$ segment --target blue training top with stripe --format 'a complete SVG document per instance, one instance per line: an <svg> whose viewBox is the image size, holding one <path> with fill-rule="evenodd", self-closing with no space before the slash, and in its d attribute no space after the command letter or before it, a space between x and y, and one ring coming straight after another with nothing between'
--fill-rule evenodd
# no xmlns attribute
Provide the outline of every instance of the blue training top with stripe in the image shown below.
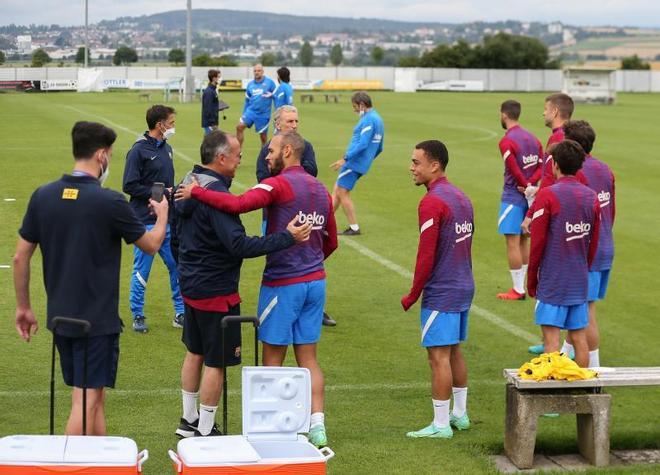
<svg viewBox="0 0 660 475"><path fill-rule="evenodd" d="M273 80L265 76L264 76L260 82L253 80L249 82L246 88L245 100L243 112L244 113L248 111L259 117L269 117L271 112L271 106L273 99L273 94L277 88L277 86Z"/></svg>
<svg viewBox="0 0 660 475"><path fill-rule="evenodd" d="M274 106L276 110L280 107L286 105L293 105L293 89L290 84L285 82L281 82L278 86L274 94Z"/></svg>
<svg viewBox="0 0 660 475"><path fill-rule="evenodd" d="M363 175L369 170L373 161L383 150L384 128L383 121L374 108L362 116L353 130L351 142L345 154L344 159L346 160L348 168Z"/></svg>

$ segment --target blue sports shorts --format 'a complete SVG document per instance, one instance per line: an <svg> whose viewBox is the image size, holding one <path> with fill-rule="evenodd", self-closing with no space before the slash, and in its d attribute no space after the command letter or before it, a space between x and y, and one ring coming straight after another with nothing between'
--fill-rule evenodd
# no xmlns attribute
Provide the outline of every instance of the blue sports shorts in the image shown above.
<svg viewBox="0 0 660 475"><path fill-rule="evenodd" d="M351 170L346 162L341 168L336 182L337 185L349 191L353 189L357 181L361 178L362 174Z"/></svg>
<svg viewBox="0 0 660 475"><path fill-rule="evenodd" d="M588 314L588 305L586 302L581 304L565 306L558 306L537 301L535 309L535 323L539 325L544 325L558 327L565 330L578 330L587 327L589 319Z"/></svg>
<svg viewBox="0 0 660 475"><path fill-rule="evenodd" d="M467 336L468 317L469 309L462 312L440 312L422 307L420 316L421 318L421 345L424 347L445 346L457 344L466 340Z"/></svg>
<svg viewBox="0 0 660 475"><path fill-rule="evenodd" d="M254 123L255 128L255 132L260 133L268 133L268 128L270 119L270 115L262 116L255 115L254 113L247 109L240 118L240 122L245 125L250 129Z"/></svg>
<svg viewBox="0 0 660 475"><path fill-rule="evenodd" d="M274 345L305 344L317 343L320 339L326 291L326 280L322 279L313 281L273 287L262 285L260 291L258 307L258 315L260 320L259 339L263 342Z"/></svg>
<svg viewBox="0 0 660 475"><path fill-rule="evenodd" d="M502 202L500 207L498 223L498 230L499 234L510 235L518 235L523 233L521 226L527 212L527 207L518 206L510 203Z"/></svg>
<svg viewBox="0 0 660 475"><path fill-rule="evenodd" d="M610 269L600 271L590 271L588 275L588 302L603 300L606 294L609 282L610 273Z"/></svg>

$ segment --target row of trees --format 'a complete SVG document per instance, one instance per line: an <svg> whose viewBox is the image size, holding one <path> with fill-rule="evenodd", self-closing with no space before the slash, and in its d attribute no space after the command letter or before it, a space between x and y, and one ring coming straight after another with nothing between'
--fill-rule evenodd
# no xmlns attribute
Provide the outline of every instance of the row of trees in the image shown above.
<svg viewBox="0 0 660 475"><path fill-rule="evenodd" d="M547 47L535 38L500 33L493 36L486 36L482 44L471 47L464 39L452 45L439 45L419 56L403 56L398 59L398 66L405 67L510 69L555 69L561 66L559 59L550 59ZM194 57L192 61L193 66L210 67L229 67L238 65L237 61L229 55L213 57L205 53ZM127 65L139 61L136 50L127 46L119 46L111 60L114 65ZM651 65L635 55L621 59L621 69L634 70L649 70ZM303 66L308 67L314 63L314 50L309 42L305 42L298 51L297 60ZM259 59L264 66L274 66L289 61L281 52L277 54L266 52ZM32 55L32 67L42 67L52 61L46 50L39 48ZM374 65L383 65L387 53L383 48L377 46L372 48L369 55L370 63ZM344 62L343 50L338 43L331 48L328 59L332 65L338 66ZM185 52L181 49L172 49L168 55L168 61L177 65L185 62ZM84 63L85 48L80 47L74 60L78 63ZM0 65L6 61L5 54L0 50Z"/></svg>

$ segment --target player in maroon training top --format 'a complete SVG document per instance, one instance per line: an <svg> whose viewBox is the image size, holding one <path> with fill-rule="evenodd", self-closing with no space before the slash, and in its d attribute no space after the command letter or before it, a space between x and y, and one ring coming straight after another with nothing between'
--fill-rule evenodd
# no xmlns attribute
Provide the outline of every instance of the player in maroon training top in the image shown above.
<svg viewBox="0 0 660 475"><path fill-rule="evenodd" d="M586 337L586 328L588 324L587 298L588 294L588 271L597 250L600 218L600 206L595 192L578 181L575 175L582 165L585 155L581 146L573 141L565 140L554 146L552 166L557 183L538 191L531 227L531 246L528 281L528 295L537 298L535 321L542 328L545 352L559 351L560 329L567 329L575 347L575 361L584 368L588 365L588 347Z"/></svg>
<svg viewBox="0 0 660 475"><path fill-rule="evenodd" d="M263 344L263 361L265 366L282 366L288 347L292 343L298 365L310 369L312 384L312 408L309 441L320 447L327 445L324 421L324 378L316 356L316 346L320 338L325 296L325 278L324 261L337 247L337 233L331 197L324 185L304 170L300 164L305 142L298 133L290 131L274 136L268 146L269 153L266 158L272 176L264 180L245 193L237 196L194 186L185 187L177 192L177 198L191 197L226 212L236 214L267 207L268 211L267 235L284 230L292 217L297 215L300 223L312 223L312 231L309 240L286 250L268 254L259 297L258 313L260 320L259 338Z"/></svg>
<svg viewBox="0 0 660 475"><path fill-rule="evenodd" d="M497 294L498 299L509 300L522 300L526 297L524 285L529 255L528 235L522 231L521 225L528 208L528 202L524 193L525 189L537 184L541 176L541 162L543 158L543 150L540 141L532 134L520 126L519 119L521 112L521 104L514 100L507 100L501 104L500 113L501 126L507 131L499 143L500 152L504 161L504 182L498 224L498 233L505 235L508 262L513 285L511 289L506 292Z"/></svg>
<svg viewBox="0 0 660 475"><path fill-rule="evenodd" d="M450 438L453 434L452 426L459 430L469 429L470 423L466 410L467 388L467 368L460 349L460 343L466 339L468 314L474 293L474 282L472 273L471 248L474 225L472 204L466 195L446 179L445 170L448 163L448 152L443 143L434 139L417 144L413 152L411 170L415 185L425 185L427 192L418 207L420 236L413 285L409 293L400 301L406 312L422 295L421 316L422 337L420 342L427 350L432 373L432 399L434 410L434 421L427 427L407 433L408 437ZM455 400L450 416L449 407L452 392Z"/></svg>
<svg viewBox="0 0 660 475"><path fill-rule="evenodd" d="M597 252L589 270L589 288L588 295L589 317L589 324L587 328L587 341L589 348L589 367L600 367L599 348L599 332L596 317L596 301L604 299L607 289L614 255L613 228L615 216L615 177L607 164L593 157L591 153L596 137L595 131L587 121L568 121L563 127L566 138L575 141L580 144L586 153L586 157L581 172L585 178L588 186L596 192L601 209L601 219ZM562 351L571 351L572 345L565 340Z"/></svg>

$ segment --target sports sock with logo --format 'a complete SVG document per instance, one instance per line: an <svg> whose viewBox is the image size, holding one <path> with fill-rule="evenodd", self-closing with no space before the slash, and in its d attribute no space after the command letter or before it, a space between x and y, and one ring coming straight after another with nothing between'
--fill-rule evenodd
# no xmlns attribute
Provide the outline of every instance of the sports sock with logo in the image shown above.
<svg viewBox="0 0 660 475"><path fill-rule="evenodd" d="M208 435L211 431L213 427L215 420L215 414L217 410L218 406L208 406L200 404L198 430L203 436Z"/></svg>
<svg viewBox="0 0 660 475"><path fill-rule="evenodd" d="M447 427L449 424L449 414L450 400L438 400L432 399L433 406L434 412L434 420L433 422L436 427Z"/></svg>
<svg viewBox="0 0 660 475"><path fill-rule="evenodd" d="M324 413L322 412L311 413L310 424L310 428L312 428L316 426L323 426L324 424Z"/></svg>
<svg viewBox="0 0 660 475"><path fill-rule="evenodd" d="M573 345L564 340L564 342L561 348L560 352L565 354L566 356L570 356L571 353L574 353L574 349Z"/></svg>
<svg viewBox="0 0 660 475"><path fill-rule="evenodd" d="M524 285L524 280L525 272L523 268L518 269L510 269L513 285L513 289L520 294L525 294Z"/></svg>
<svg viewBox="0 0 660 475"><path fill-rule="evenodd" d="M190 423L194 422L199 418L199 414L197 408L197 403L199 395L199 392L189 392L182 389L183 416L184 419Z"/></svg>
<svg viewBox="0 0 660 475"><path fill-rule="evenodd" d="M453 398L453 402L452 415L458 418L462 417L466 411L467 395L468 387L452 387Z"/></svg>
<svg viewBox="0 0 660 475"><path fill-rule="evenodd" d="M359 225L357 224L349 224L350 229L354 231L358 231L359 229Z"/></svg>
<svg viewBox="0 0 660 475"><path fill-rule="evenodd" d="M589 351L589 367L599 367L600 365L599 353L599 349Z"/></svg>

